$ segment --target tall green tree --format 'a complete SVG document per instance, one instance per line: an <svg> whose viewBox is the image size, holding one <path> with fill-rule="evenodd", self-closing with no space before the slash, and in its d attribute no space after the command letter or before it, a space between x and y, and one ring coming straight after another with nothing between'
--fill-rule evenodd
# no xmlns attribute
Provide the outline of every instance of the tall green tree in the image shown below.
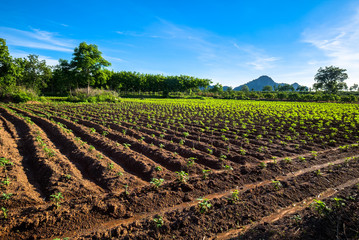
<svg viewBox="0 0 359 240"><path fill-rule="evenodd" d="M24 86L27 88L31 88L39 93L42 89L46 88L52 76L52 72L51 68L47 65L45 60L39 60L38 55L29 54L26 58L18 59L17 60L18 65L21 70L21 77L18 78L17 83L19 85Z"/></svg>
<svg viewBox="0 0 359 240"><path fill-rule="evenodd" d="M273 90L272 86L268 85L267 85L263 87L262 91L273 91Z"/></svg>
<svg viewBox="0 0 359 240"><path fill-rule="evenodd" d="M349 78L346 72L346 69L342 69L338 67L332 66L328 66L324 68L320 67L314 79L317 82L313 84L313 88L316 90L323 90L328 93L332 93L334 94L338 92L339 90L346 89L347 87L346 83L344 81Z"/></svg>
<svg viewBox="0 0 359 240"><path fill-rule="evenodd" d="M277 90L278 91L285 91L285 92L289 91L293 91L295 90L293 86L289 84L281 84L283 85L278 85Z"/></svg>
<svg viewBox="0 0 359 240"><path fill-rule="evenodd" d="M87 84L88 94L89 92L89 87L98 84L98 81L101 81L102 85L107 78L97 78L103 68L111 65L111 63L106 60L102 57L102 52L98 50L97 45L92 44L88 45L86 42L82 42L79 46L74 49L73 58L71 63L74 67L75 75L80 85L84 85Z"/></svg>
<svg viewBox="0 0 359 240"><path fill-rule="evenodd" d="M16 79L20 74L18 70L17 66L10 55L5 39L0 38L0 87L1 91L0 94L5 92L9 89L10 89L16 85Z"/></svg>
<svg viewBox="0 0 359 240"><path fill-rule="evenodd" d="M210 89L209 88L209 92L218 93L222 93L223 91L223 86L220 84L218 83L215 85Z"/></svg>
<svg viewBox="0 0 359 240"><path fill-rule="evenodd" d="M49 92L52 92L52 94L67 94L69 91L71 94L71 90L77 87L76 82L75 80L74 82L74 77L73 66L67 61L69 60L59 59L59 64L54 67L53 70L53 75L52 80L49 84L48 89Z"/></svg>
<svg viewBox="0 0 359 240"><path fill-rule="evenodd" d="M356 91L358 88L358 84L354 84L354 85L350 87L350 91Z"/></svg>
<svg viewBox="0 0 359 240"><path fill-rule="evenodd" d="M245 92L249 92L249 87L247 85L243 85L240 90L240 91Z"/></svg>

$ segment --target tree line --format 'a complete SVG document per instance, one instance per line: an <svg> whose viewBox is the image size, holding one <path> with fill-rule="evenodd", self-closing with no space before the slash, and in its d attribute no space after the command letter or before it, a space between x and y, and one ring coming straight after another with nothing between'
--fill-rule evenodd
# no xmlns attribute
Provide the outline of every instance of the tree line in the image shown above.
<svg viewBox="0 0 359 240"><path fill-rule="evenodd" d="M60 59L59 64L53 67L47 66L45 60L40 60L37 55L31 54L24 58L13 58L10 54L5 39L0 39L0 94L11 93L21 86L34 91L38 94L42 93L49 95L67 95L77 88L85 88L89 89L91 87L126 92L161 92L165 95L172 91L181 92L202 88L206 88L213 82L209 79L203 79L185 75L175 76L166 76L158 74L145 74L136 72L124 71L116 72L105 69L112 64L102 57L102 53L98 49L96 45L83 42L78 45L74 50L73 57L71 61Z"/></svg>

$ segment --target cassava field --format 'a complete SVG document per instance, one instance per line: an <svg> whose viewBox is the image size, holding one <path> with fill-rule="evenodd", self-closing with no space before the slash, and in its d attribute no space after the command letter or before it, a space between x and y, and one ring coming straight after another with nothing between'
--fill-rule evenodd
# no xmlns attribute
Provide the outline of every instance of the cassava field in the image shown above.
<svg viewBox="0 0 359 240"><path fill-rule="evenodd" d="M359 239L359 105L353 104L264 102L225 100L144 100L126 99L119 103L95 104L52 103L48 104L0 104L0 239L263 239Z"/></svg>

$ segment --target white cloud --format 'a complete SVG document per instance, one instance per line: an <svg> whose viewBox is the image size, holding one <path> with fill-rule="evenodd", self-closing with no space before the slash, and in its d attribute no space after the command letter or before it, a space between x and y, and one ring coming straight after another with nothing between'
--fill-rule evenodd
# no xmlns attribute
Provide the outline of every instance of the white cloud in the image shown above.
<svg viewBox="0 0 359 240"><path fill-rule="evenodd" d="M74 45L72 40L55 37L58 34L45 31L42 31L38 29L32 29L32 31L27 31L19 30L14 28L0 27L1 37L7 40L7 45L24 47L38 49L42 49L63 52L73 52Z"/></svg>
<svg viewBox="0 0 359 240"><path fill-rule="evenodd" d="M127 62L125 60L117 57L112 57L105 55L103 57L108 60L120 62Z"/></svg>
<svg viewBox="0 0 359 240"><path fill-rule="evenodd" d="M259 70L263 70L267 69L272 68L274 67L273 63L279 60L280 60L280 58L274 57L258 57L254 60L256 61L249 62L246 64L254 66L255 69Z"/></svg>
<svg viewBox="0 0 359 240"><path fill-rule="evenodd" d="M303 32L303 41L310 44L323 53L326 59L314 59L309 62L309 64L314 63L327 63L327 65L335 65L348 70L349 82L359 81L359 8L353 16L349 16L346 20L339 23L335 26L322 26L308 29Z"/></svg>

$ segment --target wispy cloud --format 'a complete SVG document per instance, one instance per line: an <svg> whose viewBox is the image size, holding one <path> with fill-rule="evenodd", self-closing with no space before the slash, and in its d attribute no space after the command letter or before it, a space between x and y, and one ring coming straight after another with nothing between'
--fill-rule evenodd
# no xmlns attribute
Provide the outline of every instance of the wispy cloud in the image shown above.
<svg viewBox="0 0 359 240"><path fill-rule="evenodd" d="M345 21L339 23L335 26L322 26L308 29L303 32L303 41L310 44L322 52L326 58L327 63L348 69L349 76L359 79L359 49L358 45L359 41L359 6L358 8L353 16L349 16ZM312 60L311 63L318 62L323 62L322 58L317 60Z"/></svg>
<svg viewBox="0 0 359 240"><path fill-rule="evenodd" d="M54 51L65 52L73 52L74 44L72 40L61 38L58 37L56 33L54 33L37 29L31 29L31 31L25 31L13 28L0 27L1 36L6 39L8 45L24 47L29 48L50 50Z"/></svg>
<svg viewBox="0 0 359 240"><path fill-rule="evenodd" d="M271 56L264 50L247 43L240 43L237 39L221 36L211 32L201 29L197 29L186 26L177 25L162 19L158 19L160 20L158 24L150 29L151 36L157 36L157 37L173 44L174 46L193 53L200 62L208 66L216 66L216 68L228 69L231 65L234 68L241 66L248 68L264 70L275 66L275 62L280 59L277 57Z"/></svg>
<svg viewBox="0 0 359 240"><path fill-rule="evenodd" d="M111 61L122 62L126 62L124 59L116 57L106 56L108 55L103 55L104 58Z"/></svg>
<svg viewBox="0 0 359 240"><path fill-rule="evenodd" d="M247 64L252 66L256 69L259 70L263 70L267 69L272 68L274 67L273 63L279 60L281 58L273 57L258 57L254 60L256 61L248 62Z"/></svg>

